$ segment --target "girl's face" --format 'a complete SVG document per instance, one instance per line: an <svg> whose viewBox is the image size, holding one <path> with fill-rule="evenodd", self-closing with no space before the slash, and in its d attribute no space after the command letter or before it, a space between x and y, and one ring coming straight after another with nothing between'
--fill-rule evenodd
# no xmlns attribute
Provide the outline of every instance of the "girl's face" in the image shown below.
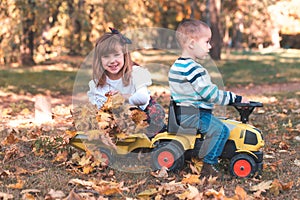
<svg viewBox="0 0 300 200"><path fill-rule="evenodd" d="M115 80L121 78L122 74L123 73L120 73L124 65L124 56L121 45L116 45L115 51L101 56L101 61L103 66L106 71L107 76L111 79Z"/></svg>

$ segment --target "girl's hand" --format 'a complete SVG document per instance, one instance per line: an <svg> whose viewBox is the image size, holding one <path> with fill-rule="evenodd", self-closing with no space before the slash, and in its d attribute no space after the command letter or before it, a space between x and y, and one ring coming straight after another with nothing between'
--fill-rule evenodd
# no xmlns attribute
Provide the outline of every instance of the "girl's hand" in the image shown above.
<svg viewBox="0 0 300 200"><path fill-rule="evenodd" d="M115 90L112 90L108 92L104 95L108 96L112 96L118 94L119 92Z"/></svg>

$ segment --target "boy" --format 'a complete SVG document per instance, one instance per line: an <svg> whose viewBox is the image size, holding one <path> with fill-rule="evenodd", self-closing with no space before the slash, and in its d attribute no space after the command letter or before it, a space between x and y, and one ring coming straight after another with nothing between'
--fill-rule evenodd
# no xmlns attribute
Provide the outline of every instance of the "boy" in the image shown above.
<svg viewBox="0 0 300 200"><path fill-rule="evenodd" d="M202 58L208 54L211 47L210 41L211 39L212 33L208 25L198 20L189 19L181 22L176 31L176 38L182 50L181 55L174 63L170 69L169 74L169 84L172 97L177 105L182 107L195 107L197 111L195 114L191 114L181 113L178 117L181 125L187 127L196 127L207 138L204 142L199 153L199 158L204 156L203 161L204 162L200 176L201 178L205 177L214 176L221 178L222 174L217 170L218 158L222 152L230 132L226 125L213 115L212 111L214 104L227 105L236 102L241 102L242 97L228 91L219 90L217 86L213 84L207 70L194 60L198 58ZM203 155L203 148L206 151Z"/></svg>

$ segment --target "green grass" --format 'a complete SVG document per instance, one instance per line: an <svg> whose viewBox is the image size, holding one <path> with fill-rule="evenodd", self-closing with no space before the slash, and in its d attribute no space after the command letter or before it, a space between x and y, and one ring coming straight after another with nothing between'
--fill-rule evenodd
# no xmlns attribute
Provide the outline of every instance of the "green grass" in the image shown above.
<svg viewBox="0 0 300 200"><path fill-rule="evenodd" d="M257 85L264 84L280 83L293 82L300 82L300 57L299 59L300 51L298 50L280 50L280 51L262 54L262 53L255 52L251 53L247 52L247 54L240 52L232 52L228 58L223 60L216 63L223 77L225 85L230 86L238 84L241 85L246 85L252 83Z"/></svg>
<svg viewBox="0 0 300 200"><path fill-rule="evenodd" d="M247 85L252 83L257 85L277 83L300 82L300 50L278 50L278 51L266 53L256 52L232 52L220 61L215 62L216 65L221 74L225 86L229 86L234 87L238 85ZM87 89L88 80L86 74L77 74L77 71L49 70L44 69L39 71L26 68L20 69L0 69L0 89L8 92L37 94L38 93L44 93L48 90L50 90L52 94L72 94L73 90L73 85ZM152 75L154 84L167 84L168 82L167 77L170 66L178 56L173 52L156 51L152 50L148 52L142 51L139 64L148 68Z"/></svg>
<svg viewBox="0 0 300 200"><path fill-rule="evenodd" d="M26 93L28 92L32 94L45 93L48 89L54 94L71 94L72 92L74 81L76 76L76 72L44 70L40 71L34 71L27 69L20 70L16 69L11 69L9 70L0 70L0 88L5 91L9 92L7 91L18 93Z"/></svg>

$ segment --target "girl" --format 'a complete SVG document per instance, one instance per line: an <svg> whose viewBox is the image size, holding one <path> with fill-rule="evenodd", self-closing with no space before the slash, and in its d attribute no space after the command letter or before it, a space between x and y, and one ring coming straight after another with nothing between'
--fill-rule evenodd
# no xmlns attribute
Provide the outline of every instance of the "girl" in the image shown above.
<svg viewBox="0 0 300 200"><path fill-rule="evenodd" d="M105 34L97 40L94 53L92 66L93 68L93 79L89 83L90 90L88 92L89 101L100 109L107 100L106 94L113 95L120 92L127 100L129 104L137 106L147 113L149 126L147 129L147 136L152 137L164 127L164 122L163 124L165 114L163 108L152 99L148 90L147 87L151 85L152 83L150 74L148 70L139 66L131 60L130 54L128 51L128 44L132 44L130 40L115 29L110 28L111 32Z"/></svg>

